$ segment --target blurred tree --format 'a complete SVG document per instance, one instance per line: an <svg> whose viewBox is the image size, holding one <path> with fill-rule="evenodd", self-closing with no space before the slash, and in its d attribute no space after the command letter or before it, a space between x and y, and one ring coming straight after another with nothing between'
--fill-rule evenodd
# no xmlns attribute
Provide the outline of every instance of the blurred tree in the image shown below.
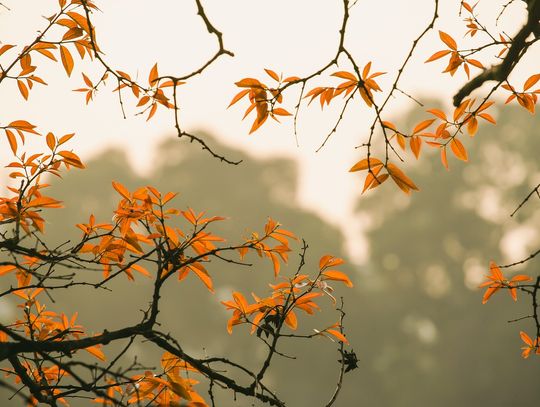
<svg viewBox="0 0 540 407"><path fill-rule="evenodd" d="M534 406L540 394L535 382L540 372L538 364L525 362L516 357L522 342L516 331L534 328L534 323L525 320L512 323L512 330L503 322L527 315L529 306L525 300L514 304L510 296L500 296L482 307L477 288L487 273L485 265L490 258L510 263L538 245L540 236L527 234L522 227L538 230L540 222L533 208L523 212L519 219L510 218L510 214L537 178L537 161L540 151L534 140L540 122L515 109L506 109L498 116L498 126L476 136L469 164L454 163L449 172L437 165L437 157L420 161L410 172L423 192L409 199L391 190L381 190L378 194L362 198L358 204L358 212L369 219L370 227L369 237L370 253L369 262L361 276L371 288L363 297L362 306L353 306L355 321L360 308L364 318L361 323L369 328L369 335L361 336L360 343L371 342L367 352L363 346L360 356L373 370L373 376L360 381L371 380L369 387L380 386L381 391L371 395L370 405L414 406L421 405L453 406L457 405ZM507 392L493 391L493 383L502 383L513 391ZM417 111L405 117L404 122L414 122L421 113ZM514 352L502 351L514 348Z"/></svg>

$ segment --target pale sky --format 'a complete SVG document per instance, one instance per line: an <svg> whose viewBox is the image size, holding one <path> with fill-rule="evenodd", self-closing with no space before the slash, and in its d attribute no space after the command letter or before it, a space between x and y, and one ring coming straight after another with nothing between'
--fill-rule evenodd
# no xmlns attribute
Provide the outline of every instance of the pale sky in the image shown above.
<svg viewBox="0 0 540 407"><path fill-rule="evenodd" d="M179 88L181 119L186 130L202 129L216 135L222 142L258 157L286 156L298 161L301 177L297 203L313 210L343 230L349 238L349 248L355 248L353 255L359 261L366 253L358 232L360 220L351 215L363 183L361 175L348 173L348 169L362 157L362 151L353 148L363 142L371 123L371 111L359 100L354 101L338 131L320 153L314 153L336 120L340 105L321 111L318 102L302 108L299 119L299 148L293 134L292 119L284 118L281 125L270 121L254 134L248 135L253 118L240 121L247 104L241 103L227 110L230 99L239 91L233 83L245 77L255 77L270 83L262 68L269 68L287 75L307 75L323 66L335 55L343 3L339 0L276 0L272 1L240 0L203 0L209 18L224 35L225 47L235 53L235 58L224 56L202 75ZM103 72L96 64L77 64L69 81L60 65L41 57L37 73L50 84L46 87L37 85L31 92L29 102L24 102L14 82L1 87L2 121L24 119L59 135L76 131L77 137L70 145L85 160L112 146L125 148L136 171L147 176L154 162L161 158L153 153L160 142L175 137L171 111L160 110L148 124L142 116L136 116L135 101L125 94L128 119L123 120L112 80L87 107L83 95L71 90L83 86L80 67L93 80ZM194 0L158 0L151 2L139 0L96 1L102 12L94 15L97 38L111 65L145 81L153 64L158 61L160 74L182 75L190 72L213 55L217 46L197 16ZM372 60L372 70L389 72L378 81L384 90L389 87L412 42L432 18L434 0L359 0L351 12L346 45L361 66ZM461 47L466 27L458 15L459 0L441 0L440 17L435 28L420 44L400 87L418 98L448 98L467 80L462 70L453 78L440 72L446 67L443 61L427 64L422 63L434 52L444 48L437 34L439 29L452 34ZM2 43L19 44L32 40L45 21L43 17L54 13L57 2L53 0L1 0L11 11L0 7L0 39ZM513 35L524 16L523 2L515 2L498 26ZM478 5L479 16L490 28L504 1L484 0ZM412 106L410 100L400 96L391 105L385 118L392 120ZM292 112L297 100L297 90L285 95L284 107ZM327 76L338 69L332 69L322 78L307 87L337 83ZM7 142L1 153L2 163L9 159ZM338 70L352 70L343 60Z"/></svg>

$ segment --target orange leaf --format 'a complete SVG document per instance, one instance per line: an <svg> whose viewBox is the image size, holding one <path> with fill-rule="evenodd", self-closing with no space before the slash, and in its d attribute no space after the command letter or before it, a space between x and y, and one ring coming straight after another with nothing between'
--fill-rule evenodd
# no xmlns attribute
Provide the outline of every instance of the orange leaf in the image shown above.
<svg viewBox="0 0 540 407"><path fill-rule="evenodd" d="M431 109L426 111L434 115L444 121L447 121L446 114L442 111L438 109Z"/></svg>
<svg viewBox="0 0 540 407"><path fill-rule="evenodd" d="M245 78L235 83L236 86L241 87L257 87L261 88L262 86L261 81L260 83L257 79L251 78Z"/></svg>
<svg viewBox="0 0 540 407"><path fill-rule="evenodd" d="M439 31L439 35L441 40L452 50L455 51L457 50L457 45L455 41L451 36L446 33L442 32L444 31Z"/></svg>
<svg viewBox="0 0 540 407"><path fill-rule="evenodd" d="M372 189L380 185L384 180L383 176L388 174L384 174L379 177L378 176L383 167L384 166L377 166L379 167L372 168L371 171L367 174L362 192L363 194L367 189Z"/></svg>
<svg viewBox="0 0 540 407"><path fill-rule="evenodd" d="M148 80L150 85L153 86L158 77L158 67L156 62L149 73L149 78Z"/></svg>
<svg viewBox="0 0 540 407"><path fill-rule="evenodd" d="M340 341L344 342L344 343L348 344L349 342L344 335L340 332L336 330L332 329L326 329L325 332L334 336Z"/></svg>
<svg viewBox="0 0 540 407"><path fill-rule="evenodd" d="M358 78L353 74L349 72L345 71L339 71L334 73L330 76L340 77L338 78L347 79L356 82L358 82Z"/></svg>
<svg viewBox="0 0 540 407"><path fill-rule="evenodd" d="M464 161L467 161L468 159L466 150L462 143L456 138L455 138L450 142L450 146L452 151L457 158Z"/></svg>
<svg viewBox="0 0 540 407"><path fill-rule="evenodd" d="M1 55L10 49L16 46L14 45L12 45L6 44L1 47L0 48L0 55Z"/></svg>
<svg viewBox="0 0 540 407"><path fill-rule="evenodd" d="M17 84L20 92L21 94L24 98L26 100L28 99L29 93L28 89L22 80L17 80Z"/></svg>
<svg viewBox="0 0 540 407"><path fill-rule="evenodd" d="M47 145L50 149L50 150L54 150L54 149L56 145L56 140L53 134L49 132L46 137L46 141Z"/></svg>
<svg viewBox="0 0 540 407"><path fill-rule="evenodd" d="M0 276L6 274L15 270L17 270L17 266L13 265L2 265L4 266L0 266Z"/></svg>
<svg viewBox="0 0 540 407"><path fill-rule="evenodd" d="M410 189L418 191L419 189L409 177L405 175L406 174L393 163L388 163L387 168L390 175L394 181L398 186L401 189L406 193L410 193Z"/></svg>
<svg viewBox="0 0 540 407"><path fill-rule="evenodd" d="M468 132L471 137L475 135L477 131L478 127L478 120L474 117L472 117L467 123L467 128Z"/></svg>
<svg viewBox="0 0 540 407"><path fill-rule="evenodd" d="M79 37L82 36L83 32L83 31L81 28L77 27L72 27L74 28L70 28L64 35L63 34L62 41L68 41Z"/></svg>
<svg viewBox="0 0 540 407"><path fill-rule="evenodd" d="M410 146L411 150L417 159L419 158L421 147L422 140L421 139L419 136L414 136L410 138Z"/></svg>
<svg viewBox="0 0 540 407"><path fill-rule="evenodd" d="M405 152L406 149L406 142L405 138L402 134L398 133L396 133L396 138L399 145Z"/></svg>
<svg viewBox="0 0 540 407"><path fill-rule="evenodd" d="M142 97L141 97L139 101L136 106L139 107L145 105L150 99L150 97L146 95Z"/></svg>
<svg viewBox="0 0 540 407"><path fill-rule="evenodd" d="M435 60L439 59L447 55L452 52L449 50L442 50L435 53L424 62L426 63L431 62Z"/></svg>
<svg viewBox="0 0 540 407"><path fill-rule="evenodd" d="M74 66L74 62L72 57L71 54L67 48L61 45L60 46L60 50L61 60L65 70L68 76L70 76Z"/></svg>
<svg viewBox="0 0 540 407"><path fill-rule="evenodd" d="M427 119L417 124L413 130L412 134L416 134L429 127L435 120L436 119Z"/></svg>
<svg viewBox="0 0 540 407"><path fill-rule="evenodd" d="M115 190L122 196L126 199L129 200L131 199L129 191L120 183L115 181L112 181L112 185Z"/></svg>
<svg viewBox="0 0 540 407"><path fill-rule="evenodd" d="M382 166L383 164L379 159L372 157L368 158L370 159L366 158L361 160L354 165L349 171L349 172L353 172L365 170L369 168L373 169L379 166Z"/></svg>
<svg viewBox="0 0 540 407"><path fill-rule="evenodd" d="M334 267L339 265L344 264L344 260L340 258L332 256L333 255L325 255L320 258L319 263L319 269L322 270L326 268L331 266Z"/></svg>
<svg viewBox="0 0 540 407"><path fill-rule="evenodd" d="M385 127L390 129L396 132L397 132L397 128L396 127L392 122L386 121L382 121L382 125Z"/></svg>
<svg viewBox="0 0 540 407"><path fill-rule="evenodd" d="M470 99L466 99L455 109L453 117L454 121L457 121L460 116L464 113L466 109L469 105L470 101Z"/></svg>
<svg viewBox="0 0 540 407"><path fill-rule="evenodd" d="M27 121L23 120L17 120L10 123L9 123L8 127L11 127L20 129L24 131L31 132L35 134L39 134L37 132L33 130L36 126L33 125Z"/></svg>
<svg viewBox="0 0 540 407"><path fill-rule="evenodd" d="M482 113L478 115L480 117L493 124L496 124L496 122L495 120L490 114L486 113Z"/></svg>
<svg viewBox="0 0 540 407"><path fill-rule="evenodd" d="M152 118L155 113L157 109L157 104L155 103L154 102L151 106L148 116L146 120L147 121L148 121Z"/></svg>
<svg viewBox="0 0 540 407"><path fill-rule="evenodd" d="M249 306L244 296L239 292L233 292L232 294L235 302L239 307L239 308L244 314L248 310Z"/></svg>
<svg viewBox="0 0 540 407"><path fill-rule="evenodd" d="M466 59L466 62L478 68L483 69L485 69L484 68L483 64L479 61L474 59Z"/></svg>
<svg viewBox="0 0 540 407"><path fill-rule="evenodd" d="M87 348L83 349L85 350L97 358L103 361L107 360L106 359L104 353L99 349L98 349L97 345L95 346L91 346Z"/></svg>
<svg viewBox="0 0 540 407"><path fill-rule="evenodd" d="M37 51L48 58L56 62L57 60L55 56L49 50L45 49L36 49L36 51Z"/></svg>
<svg viewBox="0 0 540 407"><path fill-rule="evenodd" d="M169 385L172 391L183 399L190 401L192 401L192 398L189 392L190 387L188 381L179 376L173 378L171 375L167 375Z"/></svg>
<svg viewBox="0 0 540 407"><path fill-rule="evenodd" d="M270 69L266 69L265 67L265 72L274 80L279 82L279 77L276 72Z"/></svg>
<svg viewBox="0 0 540 407"><path fill-rule="evenodd" d="M271 259L273 266L274 276L276 277L279 275L280 267L279 259L278 258L274 253L270 252L268 254Z"/></svg>
<svg viewBox="0 0 540 407"><path fill-rule="evenodd" d="M275 108L272 112L273 114L283 116L290 116L291 114L286 110L282 108Z"/></svg>
<svg viewBox="0 0 540 407"><path fill-rule="evenodd" d="M540 79L540 74L535 74L528 78L524 85L524 86L523 90L526 91L527 90L536 84Z"/></svg>
<svg viewBox="0 0 540 407"><path fill-rule="evenodd" d="M282 81L285 82L292 82L300 80L301 78L297 76L291 76L286 78Z"/></svg>
<svg viewBox="0 0 540 407"><path fill-rule="evenodd" d="M214 292L213 288L213 284L212 280L210 276L204 267L201 265L196 266L194 263L190 268L197 276L200 279L210 292Z"/></svg>
<svg viewBox="0 0 540 407"><path fill-rule="evenodd" d="M228 106L229 107L236 103L250 92L250 89L244 89L246 90L242 90L242 91L235 95Z"/></svg>
<svg viewBox="0 0 540 407"><path fill-rule="evenodd" d="M262 117L260 120L258 116L253 123L251 128L249 132L249 134L251 134L257 130L266 120L268 116L268 115L267 111Z"/></svg>
<svg viewBox="0 0 540 407"><path fill-rule="evenodd" d="M73 133L69 134L67 134L61 137L58 143L58 145L59 145L63 144L71 139L75 134Z"/></svg>
<svg viewBox="0 0 540 407"><path fill-rule="evenodd" d="M441 149L441 161L444 166L448 171L449 168L447 158L446 149L447 148L443 147Z"/></svg>
<svg viewBox="0 0 540 407"><path fill-rule="evenodd" d="M16 138L12 131L6 129L5 132L9 143L11 148L14 155L16 155L17 149L17 143Z"/></svg>
<svg viewBox="0 0 540 407"><path fill-rule="evenodd" d="M79 157L75 154L69 151L59 151L61 152L57 153L63 157L65 162L78 168L85 168L84 164L81 161Z"/></svg>
<svg viewBox="0 0 540 407"><path fill-rule="evenodd" d="M61 207L60 202L52 198L51 198L43 196L34 199L27 203L25 207L43 207L56 208Z"/></svg>
<svg viewBox="0 0 540 407"><path fill-rule="evenodd" d="M344 282L346 286L350 287L354 287L351 281L348 276L344 273L339 271L333 270L328 270L321 273L326 277L325 280L332 280Z"/></svg>
<svg viewBox="0 0 540 407"><path fill-rule="evenodd" d="M90 79L83 73L82 72L82 76L84 81L89 88L93 88L93 85Z"/></svg>
<svg viewBox="0 0 540 407"><path fill-rule="evenodd" d="M285 322L291 329L296 330L297 328L297 319L296 315L293 311L289 311L286 316L285 318Z"/></svg>
<svg viewBox="0 0 540 407"><path fill-rule="evenodd" d="M371 61L364 66L362 74L362 77L365 78L369 75L369 73L371 66Z"/></svg>
<svg viewBox="0 0 540 407"><path fill-rule="evenodd" d="M151 277L151 276L150 272L143 267L137 264L133 264L132 266L131 264L131 268L137 271L141 274L147 277Z"/></svg>

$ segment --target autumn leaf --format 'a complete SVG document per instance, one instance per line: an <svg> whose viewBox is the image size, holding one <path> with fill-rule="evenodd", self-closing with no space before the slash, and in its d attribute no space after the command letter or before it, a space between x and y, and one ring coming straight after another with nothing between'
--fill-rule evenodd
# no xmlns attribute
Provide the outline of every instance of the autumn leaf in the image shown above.
<svg viewBox="0 0 540 407"><path fill-rule="evenodd" d="M93 346L88 347L83 349L97 358L103 361L107 360L103 352L99 349L97 345Z"/></svg>
<svg viewBox="0 0 540 407"><path fill-rule="evenodd" d="M353 172L365 170L369 168L375 168L383 165L383 164L379 159L372 157L368 158L366 158L361 160L354 165L353 166L349 171L349 172Z"/></svg>
<svg viewBox="0 0 540 407"><path fill-rule="evenodd" d="M265 72L274 80L279 82L279 77L276 72L270 69L266 69L265 67Z"/></svg>
<svg viewBox="0 0 540 407"><path fill-rule="evenodd" d="M273 114L283 116L290 116L291 114L286 110L282 108L275 108L272 112Z"/></svg>
<svg viewBox="0 0 540 407"><path fill-rule="evenodd" d="M410 190L418 191L419 189L409 177L405 175L406 174L393 163L388 163L387 168L388 172L398 187L404 192L408 194L410 193Z"/></svg>
<svg viewBox="0 0 540 407"><path fill-rule="evenodd" d="M529 77L524 84L523 90L525 91L529 89L537 83L540 79L540 73L538 74L536 74Z"/></svg>
<svg viewBox="0 0 540 407"><path fill-rule="evenodd" d="M263 87L261 83L256 79L252 78L245 78L235 83L236 86L241 87L249 87L247 88L255 87L259 87L259 88Z"/></svg>
<svg viewBox="0 0 540 407"><path fill-rule="evenodd" d="M447 118L445 113L439 109L431 109L426 111L434 115L440 119L444 121L447 121Z"/></svg>
<svg viewBox="0 0 540 407"><path fill-rule="evenodd" d="M410 139L410 146L411 150L417 159L418 159L420 154L421 146L422 141L420 137L416 136L412 136Z"/></svg>
<svg viewBox="0 0 540 407"><path fill-rule="evenodd" d="M325 332L332 335L338 339L338 340L347 344L349 344L349 342L345 336L340 332L336 330L332 329L327 329L323 332Z"/></svg>
<svg viewBox="0 0 540 407"><path fill-rule="evenodd" d="M441 161L444 167L448 170L449 168L448 162L447 158L446 147L442 146L440 151Z"/></svg>
<svg viewBox="0 0 540 407"><path fill-rule="evenodd" d="M441 58L451 53L451 50L442 50L435 53L424 62L426 63L431 62Z"/></svg>
<svg viewBox="0 0 540 407"><path fill-rule="evenodd" d="M115 190L123 197L128 200L131 200L131 197L129 192L121 183L114 181L112 181L112 185Z"/></svg>
<svg viewBox="0 0 540 407"><path fill-rule="evenodd" d="M81 168L81 169L85 168L84 164L81 161L79 157L75 154L69 151L62 151L58 152L58 154L63 157L64 161L70 165L73 165L74 167Z"/></svg>
<svg viewBox="0 0 540 407"><path fill-rule="evenodd" d="M17 84L20 92L24 99L27 100L29 95L29 92L27 87L22 80L17 80Z"/></svg>
<svg viewBox="0 0 540 407"><path fill-rule="evenodd" d="M351 287L353 287L353 284L349 278L345 273L339 271L333 270L327 270L321 273L324 277L325 280L331 280L343 282L346 286Z"/></svg>
<svg viewBox="0 0 540 407"><path fill-rule="evenodd" d="M7 139L11 149L14 155L16 155L17 151L17 143L16 138L12 131L11 131L7 129L5 131Z"/></svg>
<svg viewBox="0 0 540 407"><path fill-rule="evenodd" d="M454 137L450 143L450 146L452 151L457 158L461 160L466 161L468 160L467 152L465 148L459 139L455 138Z"/></svg>
<svg viewBox="0 0 540 407"><path fill-rule="evenodd" d="M250 89L246 89L239 92L239 93L235 95L229 104L227 108L231 106L250 93Z"/></svg>
<svg viewBox="0 0 540 407"><path fill-rule="evenodd" d="M439 31L439 35L441 40L452 50L455 51L457 50L457 45L455 41L451 36L446 33L442 31Z"/></svg>
<svg viewBox="0 0 540 407"><path fill-rule="evenodd" d="M72 57L71 54L67 48L61 45L59 46L60 50L61 60L65 70L68 76L70 76L74 66L74 62Z"/></svg>
<svg viewBox="0 0 540 407"><path fill-rule="evenodd" d="M56 145L56 139L53 134L49 132L46 137L46 143L50 150L54 150L54 149Z"/></svg>
<svg viewBox="0 0 540 407"><path fill-rule="evenodd" d="M388 178L388 174L379 175L383 167L384 166L378 166L371 169L368 173L365 180L364 185L362 192L363 194L367 189L372 189L380 185Z"/></svg>
<svg viewBox="0 0 540 407"><path fill-rule="evenodd" d="M58 145L61 145L65 143L71 139L75 134L73 133L69 134L67 134L61 137L58 142Z"/></svg>
<svg viewBox="0 0 540 407"><path fill-rule="evenodd" d="M436 119L427 119L417 124L414 129L413 128L412 134L415 134L419 133L429 127L435 120Z"/></svg>
<svg viewBox="0 0 540 407"><path fill-rule="evenodd" d="M340 71L332 74L332 76L338 77L343 79L347 79L356 82L358 81L358 78L353 74L349 72L345 71Z"/></svg>
<svg viewBox="0 0 540 407"><path fill-rule="evenodd" d="M324 270L329 267L335 267L337 266L345 263L343 259L336 257L332 255L325 255L320 258L319 263L319 270L323 271Z"/></svg>
<svg viewBox="0 0 540 407"><path fill-rule="evenodd" d="M290 327L292 330L296 330L298 326L298 323L296 315L293 311L289 311L286 316L284 321L286 325Z"/></svg>
<svg viewBox="0 0 540 407"><path fill-rule="evenodd" d="M56 208L61 207L61 202L55 199L49 197L41 196L30 201L24 206L28 207L26 208L33 207Z"/></svg>
<svg viewBox="0 0 540 407"><path fill-rule="evenodd" d="M14 45L8 44L4 44L4 45L0 47L0 56L6 52L10 49L16 46Z"/></svg>
<svg viewBox="0 0 540 407"><path fill-rule="evenodd" d="M156 62L149 73L148 83L149 81L150 86L153 86L157 80L158 78L158 67Z"/></svg>
<svg viewBox="0 0 540 407"><path fill-rule="evenodd" d="M2 276L6 274L14 271L18 269L18 267L14 265L1 265L0 268L0 276Z"/></svg>
<svg viewBox="0 0 540 407"><path fill-rule="evenodd" d="M478 119L477 121L476 117L471 117L467 122L467 130L470 136L473 137L476 133L478 129Z"/></svg>

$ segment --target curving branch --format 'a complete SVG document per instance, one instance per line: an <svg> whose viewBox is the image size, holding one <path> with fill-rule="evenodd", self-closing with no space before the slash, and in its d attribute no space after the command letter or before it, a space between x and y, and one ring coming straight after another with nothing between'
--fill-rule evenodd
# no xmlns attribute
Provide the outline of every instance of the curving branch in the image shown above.
<svg viewBox="0 0 540 407"><path fill-rule="evenodd" d="M508 52L501 63L488 68L465 84L455 95L453 99L454 106L459 106L465 97L469 96L474 90L480 87L485 83L491 81L495 81L500 84L507 80L512 71L529 48L533 44L540 39L540 2L533 0L527 1L528 7L528 16L526 22L511 41L511 45ZM535 39L528 41L526 40L533 34Z"/></svg>

